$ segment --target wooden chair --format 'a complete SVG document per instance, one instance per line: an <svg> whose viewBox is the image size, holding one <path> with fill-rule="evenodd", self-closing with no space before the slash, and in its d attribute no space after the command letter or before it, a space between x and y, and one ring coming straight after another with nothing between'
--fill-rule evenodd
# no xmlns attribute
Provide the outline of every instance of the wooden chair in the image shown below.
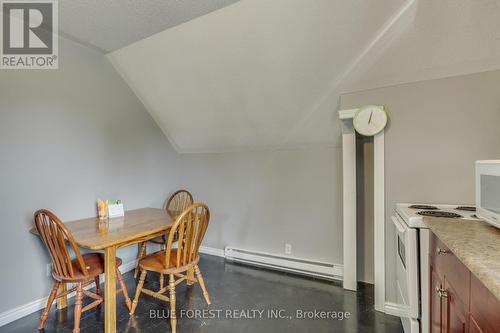
<svg viewBox="0 0 500 333"><path fill-rule="evenodd" d="M173 193L165 203L164 208L172 218L176 218L178 216L188 207L194 203L193 196L189 191L184 189L180 189ZM137 278L139 271L139 261L146 256L147 242L143 242L139 244L138 261L134 274L134 278ZM163 237L158 237L151 240L149 242L160 245L161 250L165 250L165 246L166 240L165 236L161 236ZM164 276L160 274L160 288L163 288L164 282Z"/></svg>
<svg viewBox="0 0 500 333"><path fill-rule="evenodd" d="M98 253L89 253L82 255L72 235L60 219L51 212L47 210L39 210L34 215L34 223L37 230L52 259L53 267L52 277L57 281L53 284L48 300L47 305L41 317L39 325L39 330L43 330L52 305L55 299L62 297L76 290L76 296L74 312L74 333L80 333L80 322L81 314L97 306L103 302L100 286L99 275L104 272L104 259L102 254ZM121 260L117 257L116 274L128 308L131 309L131 302L122 276L118 268L121 264ZM66 283L76 284L76 286L70 290L58 294L57 292L60 286ZM83 294L95 300L95 301L82 308ZM92 283L93 281L96 285L96 293L85 290L84 287ZM68 247L68 242L75 254L76 258L72 260L69 254Z"/></svg>
<svg viewBox="0 0 500 333"><path fill-rule="evenodd" d="M212 304L211 303L202 275L198 266L199 258L199 249L208 226L210 215L208 207L204 204L194 204L189 207L177 218L175 223L168 233L165 245L165 250L151 254L140 260L139 265L141 272L140 278L132 305L131 316L135 312L140 294L143 293L164 301L170 302L170 317L172 332L176 333L176 305L175 286L185 280L200 284L205 299L208 304ZM162 274L169 275L169 283L168 287L163 287L156 291L143 288L146 275L150 271ZM191 269L194 269L197 278L190 278L186 272ZM178 238L177 248L171 247L175 241L176 234ZM162 295L169 290L169 297Z"/></svg>

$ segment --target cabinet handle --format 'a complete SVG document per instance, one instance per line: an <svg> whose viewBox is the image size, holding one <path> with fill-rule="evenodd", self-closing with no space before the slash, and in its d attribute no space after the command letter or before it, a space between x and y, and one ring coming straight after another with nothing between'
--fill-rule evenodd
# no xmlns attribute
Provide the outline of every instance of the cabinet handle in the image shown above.
<svg viewBox="0 0 500 333"><path fill-rule="evenodd" d="M439 248L437 248L436 251L438 255L443 255L447 253L449 251Z"/></svg>
<svg viewBox="0 0 500 333"><path fill-rule="evenodd" d="M440 287L436 287L436 292L440 298L447 298L448 296L448 292L442 288Z"/></svg>

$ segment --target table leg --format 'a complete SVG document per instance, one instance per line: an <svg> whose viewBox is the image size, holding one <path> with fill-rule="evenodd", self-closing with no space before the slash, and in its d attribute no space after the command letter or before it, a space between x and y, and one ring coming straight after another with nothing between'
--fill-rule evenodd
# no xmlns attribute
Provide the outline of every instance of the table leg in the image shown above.
<svg viewBox="0 0 500 333"><path fill-rule="evenodd" d="M116 265L116 247L109 247L105 249L105 293L104 297L105 317L105 333L116 333L116 271L115 273Z"/></svg>
<svg viewBox="0 0 500 333"><path fill-rule="evenodd" d="M194 272L194 268L189 268L187 272L187 276L192 279L196 278L195 277ZM188 280L187 281L187 285L193 285L194 283L192 281Z"/></svg>
<svg viewBox="0 0 500 333"><path fill-rule="evenodd" d="M64 296L57 299L57 309L62 310L60 309L65 309L67 306L67 296ZM57 293L58 294L62 293L67 291L67 287L66 283L61 283L59 286Z"/></svg>

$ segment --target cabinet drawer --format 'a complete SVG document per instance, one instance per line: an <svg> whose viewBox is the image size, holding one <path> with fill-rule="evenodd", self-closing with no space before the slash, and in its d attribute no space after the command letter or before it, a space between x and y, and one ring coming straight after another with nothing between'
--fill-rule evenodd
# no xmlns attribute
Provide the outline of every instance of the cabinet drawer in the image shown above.
<svg viewBox="0 0 500 333"><path fill-rule="evenodd" d="M470 312L475 321L476 326L484 333L500 333L500 301L471 273L471 295Z"/></svg>
<svg viewBox="0 0 500 333"><path fill-rule="evenodd" d="M431 232L430 249L430 260L436 272L442 280L447 280L453 286L455 295L463 304L469 304L470 294L469 296L470 278L470 272L467 268L450 250L447 246L432 233Z"/></svg>

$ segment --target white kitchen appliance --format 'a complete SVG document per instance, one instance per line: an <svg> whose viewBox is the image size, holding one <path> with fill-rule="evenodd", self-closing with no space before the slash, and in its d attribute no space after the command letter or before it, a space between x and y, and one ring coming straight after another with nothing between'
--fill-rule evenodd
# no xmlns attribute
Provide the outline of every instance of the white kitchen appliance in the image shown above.
<svg viewBox="0 0 500 333"><path fill-rule="evenodd" d="M391 219L396 229L397 243L396 260L396 284L397 300L405 314L401 319L405 333L429 333L429 264L428 260L429 254L429 232L423 220L425 216L442 217L460 219L477 220L475 207L470 205L431 205L398 203Z"/></svg>
<svg viewBox="0 0 500 333"><path fill-rule="evenodd" d="M491 160L489 161L476 161L476 197L477 215L488 223L500 229L500 160Z"/></svg>

